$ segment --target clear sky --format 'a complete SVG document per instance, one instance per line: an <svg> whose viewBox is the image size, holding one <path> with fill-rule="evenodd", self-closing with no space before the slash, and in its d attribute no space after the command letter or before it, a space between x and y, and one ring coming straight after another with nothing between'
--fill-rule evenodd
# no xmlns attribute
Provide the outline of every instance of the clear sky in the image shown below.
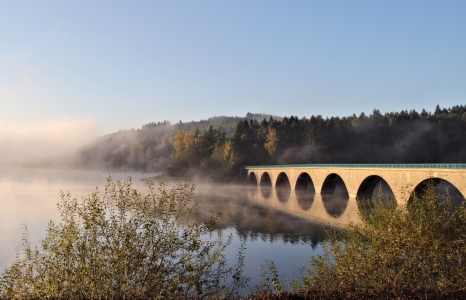
<svg viewBox="0 0 466 300"><path fill-rule="evenodd" d="M446 107L466 102L466 1L368 1L250 1L1 1L0 9L0 126L33 125L58 122L72 122L99 134L139 127L148 122L168 120L172 122L198 120L217 115L243 116L248 112L305 117L315 114L326 116L343 116L363 112L369 115L375 107L383 112L410 109L433 111L436 104Z"/></svg>

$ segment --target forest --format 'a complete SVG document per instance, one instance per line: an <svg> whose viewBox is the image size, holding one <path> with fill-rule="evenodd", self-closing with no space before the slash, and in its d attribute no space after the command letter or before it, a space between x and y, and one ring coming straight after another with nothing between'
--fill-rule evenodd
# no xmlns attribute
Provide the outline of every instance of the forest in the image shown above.
<svg viewBox="0 0 466 300"><path fill-rule="evenodd" d="M424 108L420 113L414 110L382 113L375 108L370 115L362 114L343 117L323 117L319 115L301 118L295 116L283 117L249 113L244 117L214 117L203 121L172 124L167 121L147 124L136 130L125 130L104 136L81 149L79 162L81 166L88 168L103 168L115 170L126 170L160 172L171 176L192 177L197 175L221 181L234 180L240 177L242 167L249 165L313 163L466 163L466 106L458 105L448 108L441 108L438 104L433 112L427 112Z"/></svg>

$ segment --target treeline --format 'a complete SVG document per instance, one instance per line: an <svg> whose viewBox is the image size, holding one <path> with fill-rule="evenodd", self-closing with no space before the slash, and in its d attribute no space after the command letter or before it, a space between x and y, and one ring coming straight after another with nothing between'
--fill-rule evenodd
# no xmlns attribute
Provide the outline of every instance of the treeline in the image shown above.
<svg viewBox="0 0 466 300"><path fill-rule="evenodd" d="M367 117L363 112L358 116L324 118L320 115L303 118L292 116L277 120L273 118L259 120L255 119L239 121L232 139L226 139L221 127L215 129L211 128L204 132L188 133L184 131L178 131L173 142L174 150L171 159L169 170L172 175L188 174L194 172L210 174L216 178L231 178L239 175L241 166L251 165L274 164L319 163L451 163L466 162L466 107L461 105L446 109L437 106L433 113L423 110L419 113L414 110L381 114L379 110L375 110Z"/></svg>
<svg viewBox="0 0 466 300"><path fill-rule="evenodd" d="M207 131L211 125L216 128L220 126L225 137L230 138L234 135L238 122L245 119L250 120L256 118L267 118L271 115L247 113L246 118L235 116L237 117L220 116L212 117L206 120L187 122L180 122L173 124L168 121L145 124L139 129L124 130L103 136L92 143L82 148L75 163L78 166L88 169L101 169L126 170L159 172L167 170L170 163L171 155L174 151L173 140L178 130L189 133L202 132ZM273 116L275 119L280 117Z"/></svg>
<svg viewBox="0 0 466 300"><path fill-rule="evenodd" d="M116 133L102 138L82 152L83 161L100 160L106 167L139 170L167 171L172 176L186 176L200 173L204 176L208 175L218 180L227 180L238 177L243 166L269 164L324 163L466 163L466 106L459 105L448 108L441 108L437 105L434 112L407 110L382 114L379 110L375 110L368 116L362 113L358 116L338 117L325 118L319 115L314 115L309 118L300 118L293 116L281 118L272 116L248 114L247 118L231 117L218 117L199 122L180 123L173 125L167 122L146 124L140 129Z"/></svg>

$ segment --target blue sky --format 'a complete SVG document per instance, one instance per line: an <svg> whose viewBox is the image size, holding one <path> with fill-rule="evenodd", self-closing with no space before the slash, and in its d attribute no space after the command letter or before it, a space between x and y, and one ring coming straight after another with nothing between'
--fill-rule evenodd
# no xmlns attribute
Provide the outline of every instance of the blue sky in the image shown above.
<svg viewBox="0 0 466 300"><path fill-rule="evenodd" d="M466 102L466 1L3 1L0 6L0 125L37 124L70 121L79 125L93 123L98 134L139 127L148 122L168 120L172 122L198 120L217 115L244 115L249 112L305 117L315 114L326 116L343 116L363 112L369 114L375 107L383 112L410 109L433 111L436 104L446 107Z"/></svg>

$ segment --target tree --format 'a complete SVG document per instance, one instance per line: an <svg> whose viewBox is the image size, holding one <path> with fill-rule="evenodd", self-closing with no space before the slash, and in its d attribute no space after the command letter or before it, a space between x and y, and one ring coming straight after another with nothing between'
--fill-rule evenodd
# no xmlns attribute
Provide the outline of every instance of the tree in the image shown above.
<svg viewBox="0 0 466 300"><path fill-rule="evenodd" d="M224 148L223 155L223 162L224 170L230 175L236 175L237 168L239 167L239 160L233 146L233 142L229 141L227 141Z"/></svg>
<svg viewBox="0 0 466 300"><path fill-rule="evenodd" d="M264 145L264 147L268 152L270 156L270 157L274 158L276 154L278 145L280 140L276 129L272 128L271 128L268 133L267 136L267 141Z"/></svg>
<svg viewBox="0 0 466 300"><path fill-rule="evenodd" d="M25 235L22 255L18 254L15 262L4 273L0 279L0 298L44 298L85 299L185 298L230 297L243 282L241 274L241 262L235 270L227 267L223 251L230 242L231 237L224 242L220 231L218 240L212 237L213 227L219 216L212 217L208 223L189 222L187 217L197 206L192 200L194 186L190 184L180 184L170 189L160 180L157 194L153 182L148 182L148 194L144 197L132 187L131 177L123 182L115 182L109 177L103 193L98 190L79 201L68 193L63 193L58 208L62 220L57 224L50 221L46 235L39 248L33 249ZM228 285L228 279L234 284L231 289Z"/></svg>
<svg viewBox="0 0 466 300"><path fill-rule="evenodd" d="M198 163L197 161L197 157L194 145L194 135L183 130L178 130L174 138L173 143L174 151L171 156L169 171L172 174L178 174L184 171L190 167L197 167Z"/></svg>
<svg viewBox="0 0 466 300"><path fill-rule="evenodd" d="M423 291L451 291L464 290L466 286L466 255L464 248L466 241L466 207L464 203L458 207L449 199L439 201L440 195L435 192L435 187L433 183L426 185L423 195L414 195L406 207L398 207L395 202L379 198L371 209L362 213L362 223L351 224L347 230L327 233L330 240L324 246L325 255L311 260L302 282L307 290L334 291L360 291L369 290L378 292L393 291L397 293L394 298L398 298L406 292L424 296Z"/></svg>

